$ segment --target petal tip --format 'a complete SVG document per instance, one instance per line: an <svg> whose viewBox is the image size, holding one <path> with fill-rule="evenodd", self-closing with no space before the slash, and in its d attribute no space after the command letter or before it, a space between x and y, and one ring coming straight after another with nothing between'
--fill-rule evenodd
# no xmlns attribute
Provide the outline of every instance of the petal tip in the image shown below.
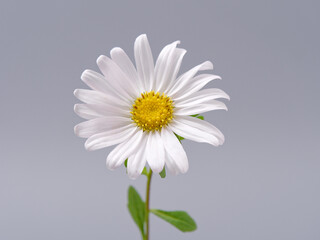
<svg viewBox="0 0 320 240"><path fill-rule="evenodd" d="M182 41L178 40L173 43L173 44L177 45L176 46L182 43L180 42Z"/></svg>
<svg viewBox="0 0 320 240"><path fill-rule="evenodd" d="M118 166L119 168L119 165L115 158L114 157L109 155L113 153L111 152L107 157L106 161L106 165L108 169L112 171L116 169Z"/></svg>
<svg viewBox="0 0 320 240"><path fill-rule="evenodd" d="M220 146L224 144L225 140L225 138L223 134L221 132L220 140L219 138L218 146Z"/></svg>
<svg viewBox="0 0 320 240"><path fill-rule="evenodd" d="M88 151L92 151L95 150L91 147L94 146L88 142L88 138L84 145L85 149Z"/></svg>
<svg viewBox="0 0 320 240"><path fill-rule="evenodd" d="M104 55L100 55L97 59L96 61L97 65L100 65L107 57Z"/></svg>
<svg viewBox="0 0 320 240"><path fill-rule="evenodd" d="M79 137L80 137L79 132L79 128L77 124L75 127L74 125L74 134Z"/></svg>
<svg viewBox="0 0 320 240"><path fill-rule="evenodd" d="M87 69L83 71L80 78L81 78L82 81L85 81L86 77L90 72L90 71L91 70Z"/></svg>
<svg viewBox="0 0 320 240"><path fill-rule="evenodd" d="M189 164L186 164L186 165L181 168L180 167L180 172L183 174L187 173L189 169Z"/></svg>
<svg viewBox="0 0 320 240"><path fill-rule="evenodd" d="M114 170L115 168L114 164L110 163L112 162L110 158L109 157L108 155L106 162L106 165L109 170Z"/></svg>
<svg viewBox="0 0 320 240"><path fill-rule="evenodd" d="M144 34L141 34L136 38L137 40L143 38L147 38L147 34L143 33Z"/></svg>
<svg viewBox="0 0 320 240"><path fill-rule="evenodd" d="M150 165L150 169L151 168L154 173L159 173L163 170L164 164L162 165L157 166L153 166L151 167Z"/></svg>
<svg viewBox="0 0 320 240"><path fill-rule="evenodd" d="M137 46L142 43L145 42L145 43L148 42L148 39L146 34L142 34L138 36L135 41L135 46Z"/></svg>
<svg viewBox="0 0 320 240"><path fill-rule="evenodd" d="M213 68L213 63L210 61L205 61L202 66L200 70L212 70Z"/></svg>
<svg viewBox="0 0 320 240"><path fill-rule="evenodd" d="M85 142L84 146L87 151L91 151L93 150L89 147L91 146L88 146Z"/></svg>
<svg viewBox="0 0 320 240"><path fill-rule="evenodd" d="M79 107L78 105L80 104L75 104L74 107L74 111L76 114Z"/></svg>
<svg viewBox="0 0 320 240"><path fill-rule="evenodd" d="M110 54L112 58L112 54L113 55L118 52L123 52L123 50L119 47L115 47L111 49Z"/></svg>
<svg viewBox="0 0 320 240"><path fill-rule="evenodd" d="M132 173L128 172L128 177L132 180L136 180L140 175L140 174L136 172Z"/></svg>

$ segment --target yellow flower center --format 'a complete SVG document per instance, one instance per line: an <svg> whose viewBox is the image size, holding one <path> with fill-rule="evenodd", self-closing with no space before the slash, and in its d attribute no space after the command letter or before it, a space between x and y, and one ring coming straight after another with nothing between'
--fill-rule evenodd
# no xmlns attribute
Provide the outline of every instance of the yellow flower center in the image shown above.
<svg viewBox="0 0 320 240"><path fill-rule="evenodd" d="M136 125L145 131L153 131L157 130L160 131L162 127L166 126L172 120L173 116L173 101L167 96L162 93L152 91L150 92L142 93L140 97L136 99L133 105L131 110L132 118Z"/></svg>

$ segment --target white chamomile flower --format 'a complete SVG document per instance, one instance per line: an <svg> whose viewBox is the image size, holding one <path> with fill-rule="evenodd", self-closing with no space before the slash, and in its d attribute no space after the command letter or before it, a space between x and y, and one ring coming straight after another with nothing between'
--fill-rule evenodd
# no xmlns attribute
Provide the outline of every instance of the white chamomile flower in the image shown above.
<svg viewBox="0 0 320 240"><path fill-rule="evenodd" d="M75 104L74 110L79 116L87 120L75 126L75 134L80 137L87 138L85 145L86 150L95 150L111 146L118 145L109 153L106 162L108 169L114 169L121 166L127 158L127 171L130 178L138 177L147 163L153 172L160 173L165 165L170 172L174 174L188 172L188 161L187 156L175 133L187 139L199 142L204 142L217 146L224 142L224 136L216 127L191 115L219 109L227 109L224 103L216 100L220 98L230 99L228 95L220 89L212 88L200 90L208 83L221 77L210 74L195 75L202 70L210 70L214 67L211 62L207 61L191 69L185 73L177 77L182 60L186 50L177 47L179 40L164 47L160 53L155 65L147 37L144 33L136 39L134 46L135 67L124 51L120 48L113 48L110 53L111 58L102 55L97 60L97 64L102 74L89 70L84 71L81 78L92 90L78 89L74 91L75 96L85 104Z"/></svg>

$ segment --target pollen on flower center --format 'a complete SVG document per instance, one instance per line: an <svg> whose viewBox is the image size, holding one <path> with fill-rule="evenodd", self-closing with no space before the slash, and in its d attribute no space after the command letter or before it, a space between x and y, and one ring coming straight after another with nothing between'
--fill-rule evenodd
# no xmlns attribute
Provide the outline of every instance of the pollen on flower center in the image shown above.
<svg viewBox="0 0 320 240"><path fill-rule="evenodd" d="M132 118L136 125L145 131L153 131L157 130L160 131L162 127L166 126L172 120L173 116L173 102L169 97L162 93L152 91L150 92L142 93L140 97L136 99L133 105L131 110Z"/></svg>

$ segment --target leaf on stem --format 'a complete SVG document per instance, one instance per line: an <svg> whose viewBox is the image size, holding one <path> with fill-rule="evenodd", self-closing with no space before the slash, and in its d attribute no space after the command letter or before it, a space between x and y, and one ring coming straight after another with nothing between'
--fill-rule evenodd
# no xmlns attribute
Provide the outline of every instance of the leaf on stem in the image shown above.
<svg viewBox="0 0 320 240"><path fill-rule="evenodd" d="M128 190L128 208L131 215L133 219L137 225L143 237L144 233L144 229L145 213L145 204L142 200L139 194L135 189L134 187L130 186Z"/></svg>
<svg viewBox="0 0 320 240"><path fill-rule="evenodd" d="M175 133L174 132L175 135L178 139L181 144L182 139L183 141L184 139L184 138Z"/></svg>
<svg viewBox="0 0 320 240"><path fill-rule="evenodd" d="M166 211L155 209L151 209L150 211L155 215L161 218L174 226L183 232L188 232L196 230L197 226L195 222L190 216L187 212L183 211Z"/></svg>
<svg viewBox="0 0 320 240"><path fill-rule="evenodd" d="M193 115L190 116L195 117L199 119L204 120L204 116L197 114Z"/></svg>
<svg viewBox="0 0 320 240"><path fill-rule="evenodd" d="M164 166L163 169L159 174L161 178L165 178L166 176L166 171Z"/></svg>
<svg viewBox="0 0 320 240"><path fill-rule="evenodd" d="M148 178L148 172L146 167L145 166L141 174L147 176Z"/></svg>

